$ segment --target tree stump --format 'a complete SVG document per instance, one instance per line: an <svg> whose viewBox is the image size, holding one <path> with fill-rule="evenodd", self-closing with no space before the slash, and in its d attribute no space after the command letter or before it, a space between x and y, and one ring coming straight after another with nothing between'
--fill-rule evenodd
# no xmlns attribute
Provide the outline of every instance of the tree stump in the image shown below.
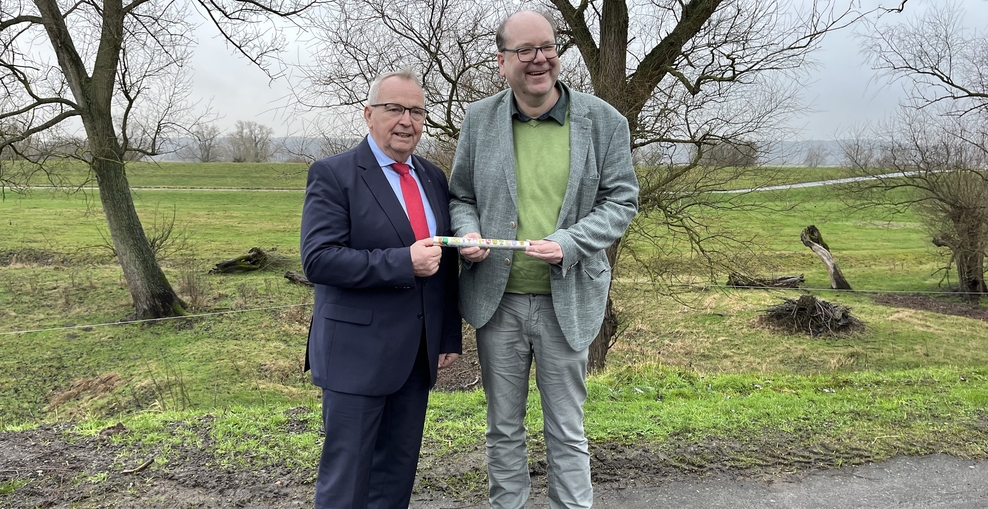
<svg viewBox="0 0 988 509"><path fill-rule="evenodd" d="M249 250L247 254L241 256L217 263L209 272L211 274L244 272L257 270L267 265L268 257L266 253L259 248L255 247Z"/></svg>
<svg viewBox="0 0 988 509"><path fill-rule="evenodd" d="M823 241L822 234L814 225L810 225L802 230L800 237L803 244L808 247L824 262L827 267L830 279L831 288L838 289L851 290L852 288L843 275L835 262L827 244Z"/></svg>

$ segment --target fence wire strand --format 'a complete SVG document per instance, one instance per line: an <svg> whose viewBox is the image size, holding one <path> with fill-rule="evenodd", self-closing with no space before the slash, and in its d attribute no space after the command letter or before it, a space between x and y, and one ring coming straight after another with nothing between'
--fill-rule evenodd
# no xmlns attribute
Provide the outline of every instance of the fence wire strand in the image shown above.
<svg viewBox="0 0 988 509"><path fill-rule="evenodd" d="M194 314L178 316L135 320L128 320L90 324L65 326L25 330L0 332L0 336L56 331L114 326L153 323L169 321L191 319L203 317L226 315L274 310L305 306L312 306L313 303L308 303L276 306L238 310L232 310Z"/></svg>
<svg viewBox="0 0 988 509"><path fill-rule="evenodd" d="M89 324L54 327L0 332L0 336L19 335L46 332L103 327L154 323L217 316L261 312L307 306L313 306L312 302L305 303L235 310L220 311L170 317L119 321ZM849 290L820 287L788 288L760 287L742 287L720 284L698 284L666 285L670 288L683 288L705 290L713 289L752 290L763 290L777 292L830 292L834 293L883 294L938 295L947 295L961 297L971 295L963 292L951 291L876 290L872 289L858 290ZM628 281L614 280L619 283L628 283Z"/></svg>

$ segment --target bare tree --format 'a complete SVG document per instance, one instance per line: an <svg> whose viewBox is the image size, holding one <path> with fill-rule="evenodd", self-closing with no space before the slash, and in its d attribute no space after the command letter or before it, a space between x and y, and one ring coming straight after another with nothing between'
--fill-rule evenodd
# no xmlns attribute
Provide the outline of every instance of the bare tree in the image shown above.
<svg viewBox="0 0 988 509"><path fill-rule="evenodd" d="M828 161L829 151L823 144L812 144L807 149L803 161L803 165L810 168L815 168L823 165Z"/></svg>
<svg viewBox="0 0 988 509"><path fill-rule="evenodd" d="M212 162L216 162L220 160L223 152L221 145L221 138L222 132L215 124L209 123L195 124L188 132L189 140L183 149L183 153L196 161L205 163Z"/></svg>
<svg viewBox="0 0 988 509"><path fill-rule="evenodd" d="M952 3L935 4L924 16L904 20L898 15L888 15L869 22L867 29L862 31L865 44L865 52L869 56L872 68L891 83L902 83L909 93L908 106L921 107L932 104L945 103L943 113L961 115L971 111L988 109L988 35L963 27L965 13Z"/></svg>
<svg viewBox="0 0 988 509"><path fill-rule="evenodd" d="M712 278L715 264L733 264L739 257L728 254L728 247L747 242L727 232L723 224L702 222L711 209L752 203L741 195L711 195L739 178L769 183L770 173L745 167L719 168L699 164L705 151L715 145L754 139L772 139L785 120L799 111L798 94L800 81L812 66L809 56L826 33L848 25L863 15L850 9L854 2L822 1L801 9L786 1L722 0L583 1L552 0L530 7L548 7L560 26L562 79L573 88L594 93L616 107L629 121L641 185L641 213L649 217L631 230L636 242L666 243L649 252L681 252L706 260ZM326 98L338 98L330 104L360 104L371 79L380 72L411 63L422 71L430 110L425 129L445 150L453 150L465 105L505 87L498 75L493 44L495 27L507 13L529 4L502 0L481 3L464 0L340 0L338 9L320 18L313 33L322 50L308 69L307 87L300 93L301 103L314 107L326 106ZM591 348L591 370L602 369L607 350L617 331L617 321L609 309L600 335ZM704 265L691 263L665 264L652 260L640 260L656 274L669 274L666 268ZM617 260L619 242L608 251L612 264ZM663 234L639 226L662 224ZM403 48L401 52L380 52L385 47Z"/></svg>
<svg viewBox="0 0 988 509"><path fill-rule="evenodd" d="M880 174L876 179L858 183L852 190L869 205L877 204L892 213L910 209L920 215L934 244L949 251L949 258L944 270L945 280L956 267L958 289L975 298L988 292L985 282L985 257L988 252L988 73L988 35L964 29L962 21L964 13L953 4L937 5L921 16L904 20L895 14L883 17L870 24L865 32L866 48L873 68L891 83L902 83L909 94L895 116L865 134L875 142L856 141L845 144L845 156L861 175Z"/></svg>
<svg viewBox="0 0 988 509"><path fill-rule="evenodd" d="M273 154L272 136L274 131L269 127L253 121L242 121L238 120L234 130L226 141L227 151L233 162L267 162Z"/></svg>
<svg viewBox="0 0 988 509"><path fill-rule="evenodd" d="M757 143L750 141L744 141L728 142L724 141L715 144L705 149L699 159L699 164L707 166L748 168L758 166L760 157L760 149Z"/></svg>
<svg viewBox="0 0 988 509"><path fill-rule="evenodd" d="M24 129L0 139L0 153L31 137L80 125L86 136L82 151L67 155L87 161L101 190L99 194L108 228L134 304L134 316L141 318L169 316L184 313L184 306L171 287L156 260L133 203L125 171L126 161L136 156L157 154L162 140L175 132L177 119L187 112L188 78L183 73L194 42L191 6L195 5L229 43L250 60L271 72L268 57L284 45L275 18L295 15L316 1L298 0L205 1L107 0L100 2L77 2L70 0L2 0L0 10L0 124L15 122Z"/></svg>

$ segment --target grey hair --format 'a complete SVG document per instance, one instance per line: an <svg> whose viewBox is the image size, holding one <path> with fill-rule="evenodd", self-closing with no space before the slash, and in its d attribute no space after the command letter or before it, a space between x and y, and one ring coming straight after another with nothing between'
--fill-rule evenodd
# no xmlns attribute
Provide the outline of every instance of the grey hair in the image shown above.
<svg viewBox="0 0 988 509"><path fill-rule="evenodd" d="M421 88L421 85L418 74L410 67L406 67L397 71L383 73L377 76L372 82L369 89L367 100L367 104L373 104L377 102L380 86L383 81L391 77L399 77L411 81Z"/></svg>
<svg viewBox="0 0 988 509"><path fill-rule="evenodd" d="M497 29L495 37L495 41L498 52L504 51L506 49L505 44L506 44L504 31L506 23L516 14L523 12L534 12L542 16L549 24L552 30L553 40L557 40L558 38L556 21L549 15L545 12L538 10L520 10L506 17L500 24Z"/></svg>

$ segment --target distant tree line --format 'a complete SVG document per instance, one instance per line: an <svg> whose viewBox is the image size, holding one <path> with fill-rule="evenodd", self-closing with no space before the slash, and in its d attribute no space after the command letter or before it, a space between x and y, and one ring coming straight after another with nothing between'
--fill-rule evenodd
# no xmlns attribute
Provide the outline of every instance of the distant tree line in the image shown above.
<svg viewBox="0 0 988 509"><path fill-rule="evenodd" d="M319 156L336 152L338 140L324 140L316 146L309 146L304 142L295 143L303 146L292 146L284 139L274 138L274 130L270 127L254 121L238 120L231 132L225 132L213 123L198 123L185 130L184 135L159 142L159 148L153 156L160 157L173 153L178 160L200 162L221 162L254 163L276 161L289 161L308 162ZM36 162L52 156L61 157L65 154L82 154L87 143L85 137L61 133L53 134L44 133L28 136L14 144L0 149L0 158L7 160L25 160ZM127 154L125 160L138 161L147 158L149 154L135 152ZM16 126L0 126L0 136L8 136L16 132Z"/></svg>

